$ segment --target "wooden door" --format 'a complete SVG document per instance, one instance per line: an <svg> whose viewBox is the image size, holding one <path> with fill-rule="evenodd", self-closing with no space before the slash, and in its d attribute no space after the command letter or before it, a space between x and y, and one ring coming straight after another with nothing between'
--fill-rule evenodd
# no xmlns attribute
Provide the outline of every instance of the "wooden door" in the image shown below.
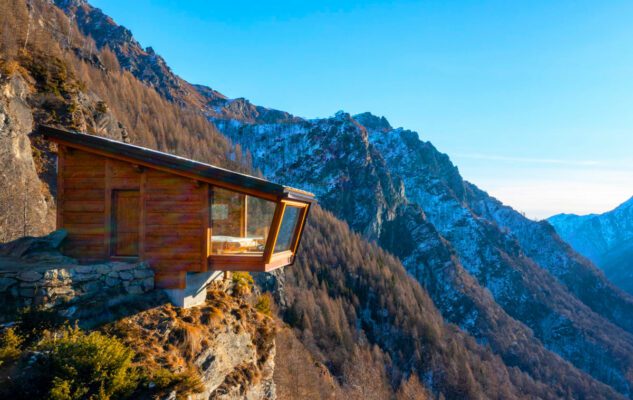
<svg viewBox="0 0 633 400"><path fill-rule="evenodd" d="M113 190L112 209L113 222L112 223L112 255L117 256L138 256L139 242L140 210L140 195L138 190Z"/></svg>

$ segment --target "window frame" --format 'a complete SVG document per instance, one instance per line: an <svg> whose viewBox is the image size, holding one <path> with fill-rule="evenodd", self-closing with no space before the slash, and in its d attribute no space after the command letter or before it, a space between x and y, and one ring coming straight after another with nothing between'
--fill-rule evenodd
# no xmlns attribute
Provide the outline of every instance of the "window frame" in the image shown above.
<svg viewBox="0 0 633 400"><path fill-rule="evenodd" d="M207 254L208 266L210 270L267 272L282 266L291 265L294 261L295 254L300 242L311 203L282 198L274 200L259 195L217 185L209 184L209 225L207 231L207 242L209 244L213 233L212 222L213 218L211 208L214 188L222 189L272 202L276 205L264 249L263 254L211 254L208 248ZM299 208L299 216L292 236L290 249L276 253L274 251L278 238L285 210L289 206Z"/></svg>

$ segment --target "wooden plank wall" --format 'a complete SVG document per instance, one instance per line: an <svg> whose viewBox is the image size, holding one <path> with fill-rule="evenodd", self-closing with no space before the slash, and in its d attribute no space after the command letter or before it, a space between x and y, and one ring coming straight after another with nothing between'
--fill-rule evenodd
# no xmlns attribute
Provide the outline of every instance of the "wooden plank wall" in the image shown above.
<svg viewBox="0 0 633 400"><path fill-rule="evenodd" d="M70 231L65 247L65 253L82 261L102 260L111 258L110 242L112 189L136 189L140 191L140 205L141 225L139 229L139 258L148 261L156 273L156 288L185 288L186 272L206 271L208 251L207 231L209 227L208 213L208 184L149 168L140 168L132 164L74 149L63 150L60 145L58 180L60 195L58 225Z"/></svg>
<svg viewBox="0 0 633 400"><path fill-rule="evenodd" d="M112 222L114 218L112 214L115 208L112 202L113 198L113 191L118 190L141 190L141 178L143 171L139 168L132 164L108 158L106 161L106 206L104 218L104 224L106 224L106 231L107 237L106 242L107 252L106 257L116 254L115 244L110 240L114 236L112 230L114 228ZM137 205L138 211L142 210L142 206L141 200L143 193L139 193L140 197ZM139 235L139 249L141 248L140 243L143 243L143 237ZM143 259L143 254L139 251L139 258Z"/></svg>
<svg viewBox="0 0 633 400"><path fill-rule="evenodd" d="M145 186L145 209L146 215L145 236L145 256L156 273L156 286L166 288L184 288L186 271L206 271L206 239L202 240L201 236L206 229L204 218L208 200L208 185L198 183L190 179L147 168Z"/></svg>
<svg viewBox="0 0 633 400"><path fill-rule="evenodd" d="M58 174L59 197L58 208L58 223L70 232L63 249L67 255L85 261L103 259L106 239L104 222L105 202L105 172L106 158L72 149L64 149L60 147L60 162Z"/></svg>

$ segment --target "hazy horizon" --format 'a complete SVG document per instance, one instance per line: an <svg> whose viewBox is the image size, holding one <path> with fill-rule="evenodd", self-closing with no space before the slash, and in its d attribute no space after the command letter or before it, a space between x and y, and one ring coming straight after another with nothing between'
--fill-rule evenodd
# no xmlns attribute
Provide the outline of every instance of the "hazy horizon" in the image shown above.
<svg viewBox="0 0 633 400"><path fill-rule="evenodd" d="M95 0L90 2L130 29L143 46L152 46L180 76L191 82L207 85L231 97L245 97L259 105L284 110L305 118L327 117L342 109L353 114L368 111L387 118L393 126L411 129L449 155L465 178L529 217L539 220L561 212L581 214L607 212L633 195L633 114L627 110L633 99L633 56L629 51L633 42L633 3L619 2L600 4L589 2L534 2L516 5L503 2L459 3L397 1L341 2L328 1L312 4L297 2L243 3L237 4L197 1L183 2L141 0L136 2Z"/></svg>

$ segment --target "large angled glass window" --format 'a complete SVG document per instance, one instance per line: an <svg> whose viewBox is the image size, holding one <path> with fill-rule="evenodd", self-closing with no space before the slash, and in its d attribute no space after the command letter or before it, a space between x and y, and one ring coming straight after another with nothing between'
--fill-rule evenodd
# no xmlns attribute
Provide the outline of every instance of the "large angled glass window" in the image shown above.
<svg viewBox="0 0 633 400"><path fill-rule="evenodd" d="M213 187L210 194L211 198L210 204L211 206L210 215L211 220L210 255L262 255L267 241L276 206L274 202L224 189Z"/></svg>
<svg viewBox="0 0 633 400"><path fill-rule="evenodd" d="M294 243L295 236L302 212L302 209L297 207L286 205L283 216L274 250L275 253L291 250Z"/></svg>

